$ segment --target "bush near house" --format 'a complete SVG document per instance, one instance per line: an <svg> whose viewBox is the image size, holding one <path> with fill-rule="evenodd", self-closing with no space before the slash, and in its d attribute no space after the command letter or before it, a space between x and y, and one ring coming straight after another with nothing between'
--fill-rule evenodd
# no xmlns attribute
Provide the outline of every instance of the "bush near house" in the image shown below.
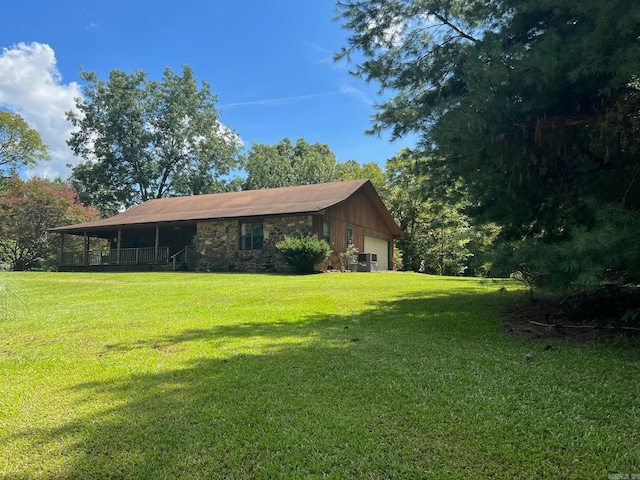
<svg viewBox="0 0 640 480"><path fill-rule="evenodd" d="M293 267L296 273L312 273L315 266L327 258L331 252L329 244L324 240L319 239L317 236L312 235L297 237L287 237L275 246L289 265Z"/></svg>

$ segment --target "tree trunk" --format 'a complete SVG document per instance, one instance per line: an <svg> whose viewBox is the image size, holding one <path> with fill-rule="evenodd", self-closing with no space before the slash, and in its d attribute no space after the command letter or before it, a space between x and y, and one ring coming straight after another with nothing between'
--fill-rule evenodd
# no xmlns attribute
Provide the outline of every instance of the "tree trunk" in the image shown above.
<svg viewBox="0 0 640 480"><path fill-rule="evenodd" d="M15 259L13 263L13 271L25 271L27 268L27 264L21 259Z"/></svg>

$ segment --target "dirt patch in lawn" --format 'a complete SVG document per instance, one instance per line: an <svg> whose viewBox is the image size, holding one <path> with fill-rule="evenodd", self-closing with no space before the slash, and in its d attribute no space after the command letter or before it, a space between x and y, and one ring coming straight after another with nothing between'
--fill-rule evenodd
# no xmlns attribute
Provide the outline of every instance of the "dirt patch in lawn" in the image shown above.
<svg viewBox="0 0 640 480"><path fill-rule="evenodd" d="M622 336L635 337L640 339L640 316L636 317L635 321L620 323L620 320L627 311L640 308L640 289L633 289L625 292L624 296L618 297L613 300L601 300L577 309L561 304L555 298L548 296L539 298L534 301L528 301L510 307L504 312L506 329L509 334L521 338L545 340L551 342L563 342L590 343Z"/></svg>

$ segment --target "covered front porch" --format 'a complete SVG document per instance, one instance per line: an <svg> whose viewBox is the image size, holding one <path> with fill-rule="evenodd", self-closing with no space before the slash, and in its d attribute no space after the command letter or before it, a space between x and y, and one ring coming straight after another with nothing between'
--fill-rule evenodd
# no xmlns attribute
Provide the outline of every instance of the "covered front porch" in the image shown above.
<svg viewBox="0 0 640 480"><path fill-rule="evenodd" d="M85 271L96 270L132 270L136 269L155 270L195 270L197 266L197 250L195 246L196 224L176 224L170 225L137 226L130 227L87 229L82 231L55 229L61 236L59 260L59 271L81 270ZM64 242L69 234L76 237L82 236L82 250L77 250L78 242L70 249Z"/></svg>

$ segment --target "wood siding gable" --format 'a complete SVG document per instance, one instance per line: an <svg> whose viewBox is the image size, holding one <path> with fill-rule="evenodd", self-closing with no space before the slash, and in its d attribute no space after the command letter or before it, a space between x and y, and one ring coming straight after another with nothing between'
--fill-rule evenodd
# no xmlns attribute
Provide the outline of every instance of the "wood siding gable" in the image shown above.
<svg viewBox="0 0 640 480"><path fill-rule="evenodd" d="M332 236L332 250L339 252L345 252L347 247L346 242L346 228L350 226L353 230L355 247L362 252L364 248L363 240L365 234L387 239L392 242L395 236L382 217L378 209L363 190L358 190L350 198L343 202L327 209L324 218L331 222Z"/></svg>

